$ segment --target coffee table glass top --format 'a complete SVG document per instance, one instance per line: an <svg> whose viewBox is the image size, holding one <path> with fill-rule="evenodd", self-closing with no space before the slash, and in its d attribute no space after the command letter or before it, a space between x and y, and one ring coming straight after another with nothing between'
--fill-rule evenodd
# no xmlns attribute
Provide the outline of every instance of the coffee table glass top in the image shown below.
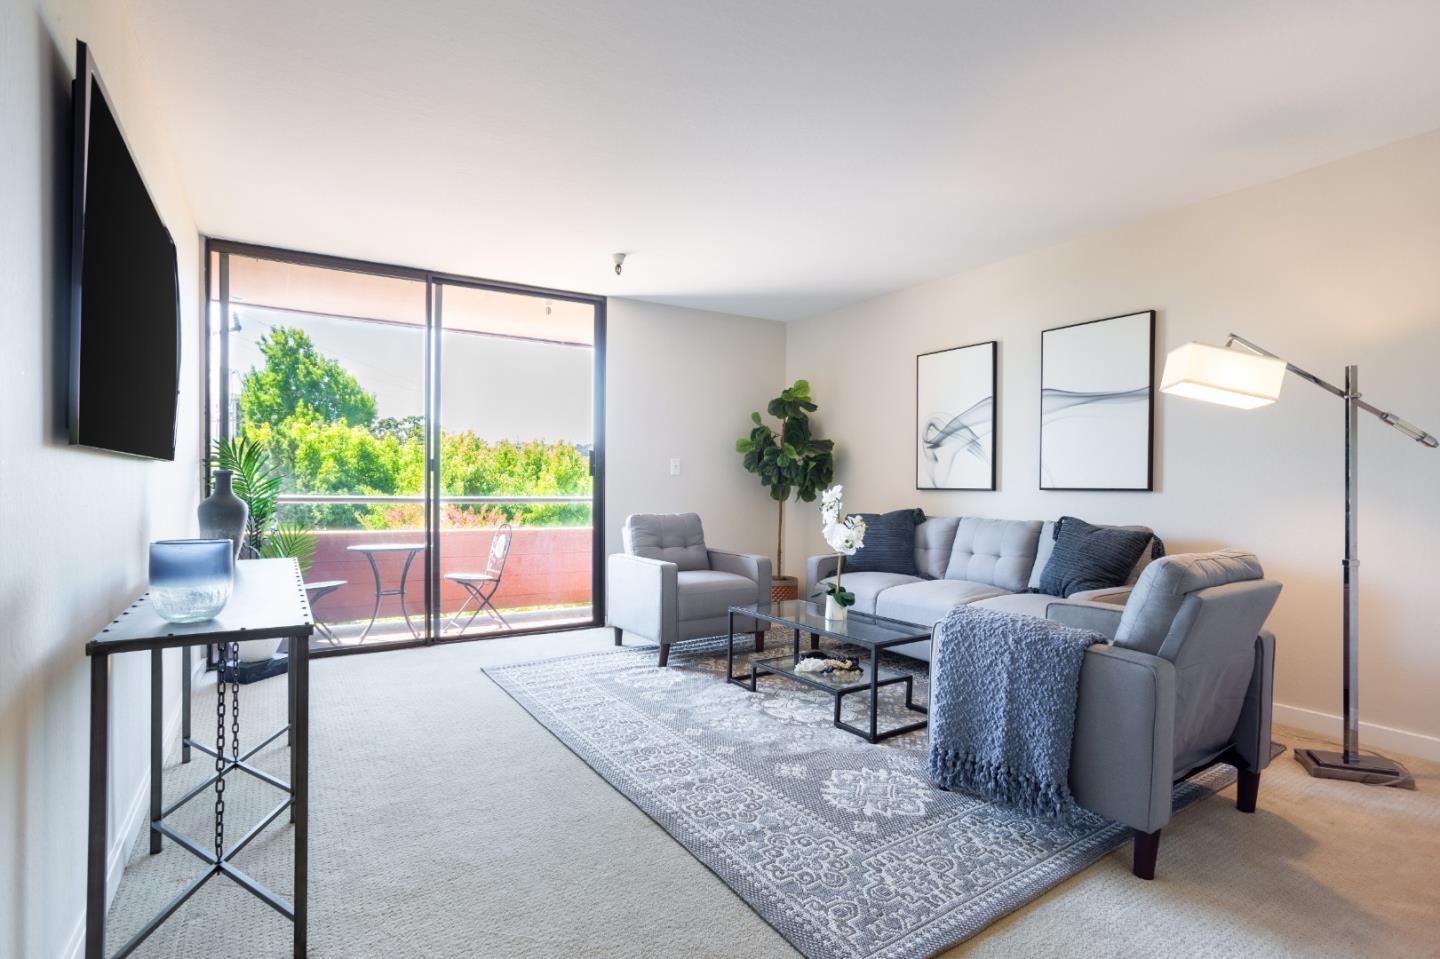
<svg viewBox="0 0 1440 959"><path fill-rule="evenodd" d="M766 621L798 628L805 631L866 647L885 648L929 638L931 630L927 627L857 612L852 608L844 620L826 620L821 604L801 600L790 600L776 603L765 603L731 607L731 611L738 615L750 616Z"/></svg>

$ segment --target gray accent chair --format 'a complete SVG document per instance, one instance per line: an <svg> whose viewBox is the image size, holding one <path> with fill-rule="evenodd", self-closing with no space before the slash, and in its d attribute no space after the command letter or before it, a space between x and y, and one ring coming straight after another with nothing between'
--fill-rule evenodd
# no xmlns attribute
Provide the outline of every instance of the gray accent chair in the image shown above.
<svg viewBox="0 0 1440 959"><path fill-rule="evenodd" d="M658 666L666 666L672 643L727 633L729 606L770 602L772 583L771 560L766 556L728 552L707 548L700 516L693 513L677 514L635 514L628 517L622 530L623 552L610 555L607 567L607 623L615 630L614 643L621 646L625 633L632 633L659 645ZM756 651L764 651L764 629L754 631Z"/></svg>
<svg viewBox="0 0 1440 959"><path fill-rule="evenodd" d="M1110 643L1089 648L1082 666L1070 768L1070 787L1078 805L1134 829L1134 874L1146 880L1154 877L1160 832L1170 819L1173 786L1217 762L1235 766L1238 773L1237 808L1246 813L1255 811L1261 772L1270 760L1274 636L1262 628L1282 588L1266 578L1254 554L1234 549L1210 553L1173 555L1155 561L1144 571L1125 606L1073 599L1050 601L1045 618L1103 634Z"/></svg>

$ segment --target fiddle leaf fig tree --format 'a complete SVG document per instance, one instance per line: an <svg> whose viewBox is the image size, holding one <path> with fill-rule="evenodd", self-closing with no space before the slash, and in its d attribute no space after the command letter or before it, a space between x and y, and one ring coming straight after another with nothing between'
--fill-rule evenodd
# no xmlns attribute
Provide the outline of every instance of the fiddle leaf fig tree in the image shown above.
<svg viewBox="0 0 1440 959"><path fill-rule="evenodd" d="M805 502L813 502L820 492L829 486L833 477L833 440L812 437L809 415L818 409L811 397L809 382L800 378L767 405L769 415L779 420L778 427L768 425L759 412L752 413L752 427L747 437L736 440L736 451L742 455L744 468L757 475L778 507L777 545L775 575L783 576L784 506L793 497Z"/></svg>

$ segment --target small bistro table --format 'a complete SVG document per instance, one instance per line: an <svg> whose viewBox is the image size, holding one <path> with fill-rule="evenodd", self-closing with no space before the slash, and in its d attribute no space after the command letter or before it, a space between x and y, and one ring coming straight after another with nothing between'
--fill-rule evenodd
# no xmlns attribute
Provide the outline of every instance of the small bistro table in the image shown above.
<svg viewBox="0 0 1440 959"><path fill-rule="evenodd" d="M416 554L426 548L424 543L404 543L373 543L352 545L346 548L353 552L363 553L367 558L374 577L375 589L375 602L369 622L358 639L357 643L363 643L376 622L383 597L389 595L399 596L402 615L413 638L420 638L411 622L405 600L408 571ZM380 572L374 554L406 552L401 572L399 589L383 590Z"/></svg>
<svg viewBox="0 0 1440 959"><path fill-rule="evenodd" d="M85 646L91 661L91 681L86 922L85 951L86 959L103 959L105 947L109 747L109 659L116 654L148 651L151 657L149 853L160 853L165 836L208 866L118 951L112 959L128 956L209 880L223 874L293 922L293 956L305 957L307 931L308 811L308 650L313 622L298 561L290 558L237 562L232 596L224 609L213 620L189 624L169 623L150 608L148 592L140 596ZM189 702L185 700L184 762L192 745L216 759L216 773L169 806L162 806L163 728L163 654L166 649L215 644L228 648L242 640L288 638L288 723L242 754L238 750L238 711L232 728L234 753L226 754L222 739L216 750L189 738ZM217 812L217 847L213 852L166 824L163 820L213 786L220 794L225 778L238 770L284 791L286 797L256 825L224 849L221 814ZM288 809L294 829L294 903L288 903L232 864L233 857ZM284 782L248 762L254 755L288 732L290 753L290 782ZM231 685L232 702L238 703L238 686ZM220 696L225 687L217 674ZM181 695L189 696L188 680Z"/></svg>
<svg viewBox="0 0 1440 959"><path fill-rule="evenodd" d="M928 725L928 709L913 701L913 675L879 667L879 651L927 639L931 631L925 627L850 611L845 620L826 620L821 606L800 599L728 608L727 681L755 693L758 675L764 673L780 676L832 695L834 702L833 725L873 743L924 728ZM750 661L749 674L734 675L735 620L737 616L759 623L772 623L793 630L793 651L790 655ZM795 670L801 659L801 632L809 633L811 650L818 649L821 635L869 651L869 662L852 673L803 673ZM927 715L926 719L885 730L878 730L878 692L881 687L904 684L906 709ZM840 719L843 697L859 692L869 693L869 730L856 727Z"/></svg>

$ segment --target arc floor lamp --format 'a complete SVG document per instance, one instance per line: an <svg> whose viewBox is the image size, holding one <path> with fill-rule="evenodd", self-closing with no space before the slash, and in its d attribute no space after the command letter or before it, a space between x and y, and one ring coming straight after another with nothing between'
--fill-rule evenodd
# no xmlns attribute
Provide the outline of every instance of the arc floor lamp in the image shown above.
<svg viewBox="0 0 1440 959"><path fill-rule="evenodd" d="M1361 753L1359 743L1359 579L1357 539L1358 449L1358 419L1362 409L1427 448L1440 447L1439 438L1361 399L1356 365L1346 366L1344 388L1338 387L1232 333L1223 348L1197 343L1188 343L1168 353L1161 388L1163 392L1244 409L1253 409L1276 401L1287 371L1344 400L1345 428L1345 526L1343 570L1343 694L1344 716L1343 751L1298 749L1295 756L1312 776L1349 780L1375 784L1413 787L1413 779L1402 765L1379 755Z"/></svg>

